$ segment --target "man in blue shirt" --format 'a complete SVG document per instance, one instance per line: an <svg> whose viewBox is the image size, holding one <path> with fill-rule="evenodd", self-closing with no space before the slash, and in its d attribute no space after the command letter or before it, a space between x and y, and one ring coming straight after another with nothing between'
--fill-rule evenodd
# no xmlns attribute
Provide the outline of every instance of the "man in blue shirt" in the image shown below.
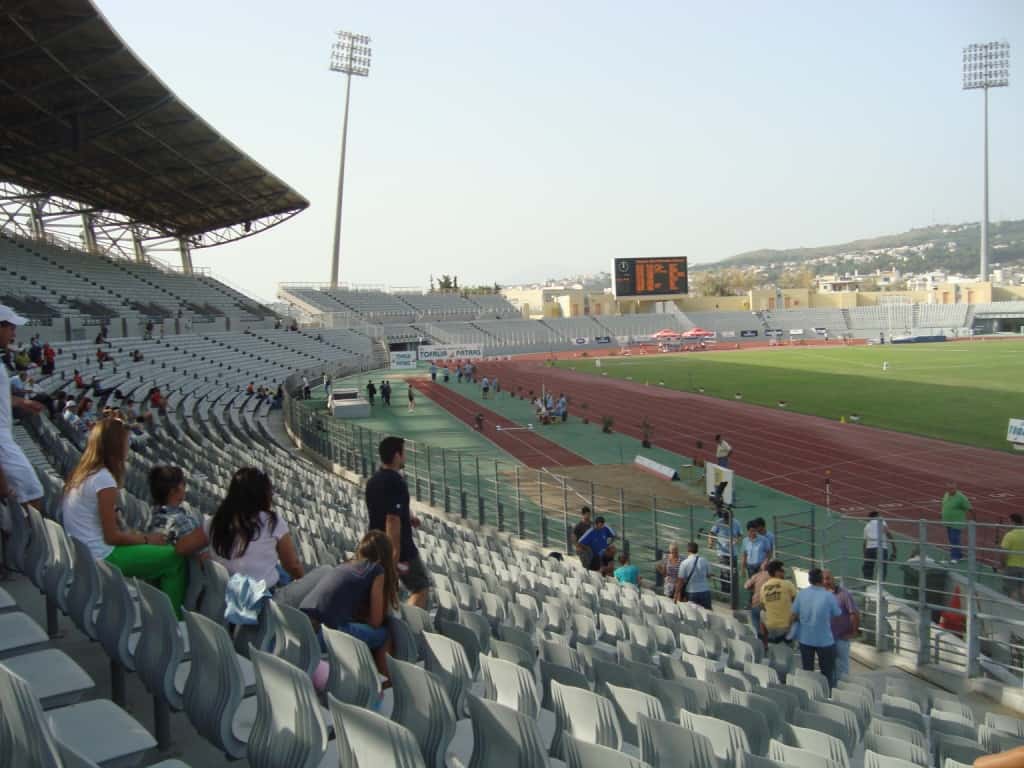
<svg viewBox="0 0 1024 768"><path fill-rule="evenodd" d="M821 673L828 679L830 687L836 684L835 673L836 651L834 637L832 631L832 619L843 614L833 593L824 588L824 575L821 568L812 568L808 574L810 586L800 591L793 603L792 610L793 620L799 622L797 630L797 639L800 647L802 666L804 670L813 671L815 655Z"/></svg>
<svg viewBox="0 0 1024 768"><path fill-rule="evenodd" d="M579 544L590 548L593 554L593 559L591 563L591 570L599 570L602 555L615 536L614 530L607 526L603 517L599 516L592 527L577 540Z"/></svg>
<svg viewBox="0 0 1024 768"><path fill-rule="evenodd" d="M750 521L747 525L747 536L743 542L742 565L748 579L754 576L769 560L771 549L767 538L759 534L756 521Z"/></svg>
<svg viewBox="0 0 1024 768"><path fill-rule="evenodd" d="M773 533L767 530L765 518L758 517L755 521L759 535L767 539L769 548L766 559L768 562L775 558L775 537Z"/></svg>
<svg viewBox="0 0 1024 768"><path fill-rule="evenodd" d="M727 594L731 594L731 575L736 565L736 546L742 535L740 524L733 519L728 509L723 509L719 518L711 529L709 537L709 546L714 546L717 552L720 568L720 589Z"/></svg>

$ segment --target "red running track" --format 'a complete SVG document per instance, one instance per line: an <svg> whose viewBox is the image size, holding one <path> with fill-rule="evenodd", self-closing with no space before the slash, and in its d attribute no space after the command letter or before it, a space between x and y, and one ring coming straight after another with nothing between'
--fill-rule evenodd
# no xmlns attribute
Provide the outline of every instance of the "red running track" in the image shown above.
<svg viewBox="0 0 1024 768"><path fill-rule="evenodd" d="M582 465L591 464L587 460L532 431L522 429L520 425L441 385L425 380L411 380L412 386L457 418L471 426L475 426L475 417L479 413L484 415L483 432L484 436L527 466L533 468Z"/></svg>
<svg viewBox="0 0 1024 768"><path fill-rule="evenodd" d="M945 483L953 476L971 500L980 522L1005 522L1010 512L1024 512L1024 457L890 431L658 387L544 366L539 361L482 362L478 367L480 375L499 376L504 391L514 391L516 387L567 393L570 398L570 411L587 401L591 420L611 414L619 431L637 438L641 436L640 422L646 416L654 426L653 443L684 456L694 456L697 440L703 441L704 458L713 458L714 434L721 433L734 449L731 466L742 477L820 505L825 505L825 471L831 470L831 508L860 517L877 508L890 518L937 519Z"/></svg>

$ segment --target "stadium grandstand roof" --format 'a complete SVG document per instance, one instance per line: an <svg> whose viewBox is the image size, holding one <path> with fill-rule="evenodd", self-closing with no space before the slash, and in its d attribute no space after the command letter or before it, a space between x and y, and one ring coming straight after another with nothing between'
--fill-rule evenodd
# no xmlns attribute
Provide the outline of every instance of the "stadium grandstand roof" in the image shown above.
<svg viewBox="0 0 1024 768"><path fill-rule="evenodd" d="M125 219L144 238L171 237L188 240L190 247L210 246L251 235L282 222L308 207L308 201L230 142L182 102L130 49L90 0L31 0L0 3L0 174L6 202L13 199L10 190L19 189L22 201L62 199L66 214L80 212Z"/></svg>

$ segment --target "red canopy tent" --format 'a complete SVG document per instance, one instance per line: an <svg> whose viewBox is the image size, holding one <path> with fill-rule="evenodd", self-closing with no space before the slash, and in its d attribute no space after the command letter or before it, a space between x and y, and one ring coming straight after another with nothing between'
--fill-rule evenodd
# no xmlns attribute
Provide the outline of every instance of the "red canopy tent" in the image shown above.
<svg viewBox="0 0 1024 768"><path fill-rule="evenodd" d="M652 335L652 338L660 340L671 339L679 339L685 334L669 329L662 329Z"/></svg>
<svg viewBox="0 0 1024 768"><path fill-rule="evenodd" d="M715 332L698 327L695 327L686 331L682 335L683 338L707 338L716 336Z"/></svg>

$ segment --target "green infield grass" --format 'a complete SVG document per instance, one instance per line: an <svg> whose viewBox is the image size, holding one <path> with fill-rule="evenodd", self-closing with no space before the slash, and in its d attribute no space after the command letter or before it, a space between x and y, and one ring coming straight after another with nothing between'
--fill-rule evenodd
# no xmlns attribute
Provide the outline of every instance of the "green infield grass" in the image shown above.
<svg viewBox="0 0 1024 768"><path fill-rule="evenodd" d="M1008 418L1024 418L1024 340L978 340L969 342L872 346L790 347L729 352L689 353L643 357L604 358L599 369L592 360L560 361L559 366L584 372L696 392L732 400L738 391L745 402L776 408L784 400L788 410L836 419L857 414L863 424L999 450L1011 450L1006 440Z"/></svg>

